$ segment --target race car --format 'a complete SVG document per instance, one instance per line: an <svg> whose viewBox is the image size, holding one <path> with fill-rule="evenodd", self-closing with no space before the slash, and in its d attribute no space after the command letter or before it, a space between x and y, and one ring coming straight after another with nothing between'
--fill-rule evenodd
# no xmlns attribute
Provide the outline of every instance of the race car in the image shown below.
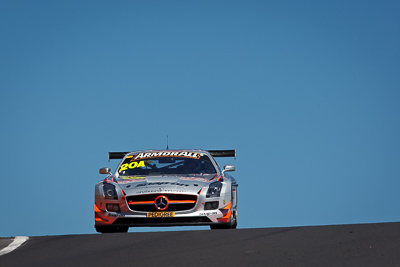
<svg viewBox="0 0 400 267"><path fill-rule="evenodd" d="M170 150L147 150L128 152L109 152L109 159L122 159L114 173L107 167L101 168L98 173L109 175L95 185L95 230L100 233L121 232L127 232L129 227L140 226L172 226L209 225L211 229L231 229L237 227L237 182L228 172L235 171L235 166L226 164L222 170L213 157L236 157L236 150L198 150L190 149Z"/></svg>

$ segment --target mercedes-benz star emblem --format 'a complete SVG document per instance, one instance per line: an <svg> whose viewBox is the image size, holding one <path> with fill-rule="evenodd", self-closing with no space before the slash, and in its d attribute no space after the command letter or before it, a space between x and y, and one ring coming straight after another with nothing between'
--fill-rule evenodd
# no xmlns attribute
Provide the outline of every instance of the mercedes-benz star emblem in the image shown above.
<svg viewBox="0 0 400 267"><path fill-rule="evenodd" d="M165 196L161 196L163 195L159 196L155 199L155 207L159 210L163 210L167 209L167 208L169 204L168 202L169 202L168 198Z"/></svg>

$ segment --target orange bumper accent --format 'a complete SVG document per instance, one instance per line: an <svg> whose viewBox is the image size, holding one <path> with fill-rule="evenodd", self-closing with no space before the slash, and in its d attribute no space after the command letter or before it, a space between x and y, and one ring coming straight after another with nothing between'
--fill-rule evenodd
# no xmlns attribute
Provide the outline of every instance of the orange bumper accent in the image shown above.
<svg viewBox="0 0 400 267"><path fill-rule="evenodd" d="M231 202L229 202L224 208L220 209L221 213L222 211L223 217L219 218L216 219L220 222L229 222L231 214Z"/></svg>
<svg viewBox="0 0 400 267"><path fill-rule="evenodd" d="M98 205L94 204L94 211L97 212L101 212L101 210L96 206Z"/></svg>

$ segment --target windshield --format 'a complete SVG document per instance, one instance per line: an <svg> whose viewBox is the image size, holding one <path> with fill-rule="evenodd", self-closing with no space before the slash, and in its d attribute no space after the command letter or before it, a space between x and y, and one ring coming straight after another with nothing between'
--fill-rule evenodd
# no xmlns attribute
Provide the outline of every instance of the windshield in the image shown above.
<svg viewBox="0 0 400 267"><path fill-rule="evenodd" d="M162 175L177 175L200 174L200 175L207 174L214 174L216 171L209 157L205 155L200 156L199 153L197 158L192 157L172 156L153 157L150 155L146 157L141 156L141 154L126 157L122 164L119 166L118 172L120 176L151 175L151 176Z"/></svg>

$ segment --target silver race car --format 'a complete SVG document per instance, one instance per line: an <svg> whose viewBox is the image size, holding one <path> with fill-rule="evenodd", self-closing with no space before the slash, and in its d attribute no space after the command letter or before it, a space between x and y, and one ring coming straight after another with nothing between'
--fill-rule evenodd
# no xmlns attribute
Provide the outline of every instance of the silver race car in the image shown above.
<svg viewBox="0 0 400 267"><path fill-rule="evenodd" d="M222 229L237 228L237 184L235 179L227 173L236 170L233 165L225 165L222 171L213 157L236 157L236 150L147 150L145 151L121 152L109 152L109 159L122 159L114 174L109 167L101 168L99 172L109 176L95 185L95 225L96 231L101 233L116 232L127 232L129 227L136 226L167 226L210 225L211 229Z"/></svg>

